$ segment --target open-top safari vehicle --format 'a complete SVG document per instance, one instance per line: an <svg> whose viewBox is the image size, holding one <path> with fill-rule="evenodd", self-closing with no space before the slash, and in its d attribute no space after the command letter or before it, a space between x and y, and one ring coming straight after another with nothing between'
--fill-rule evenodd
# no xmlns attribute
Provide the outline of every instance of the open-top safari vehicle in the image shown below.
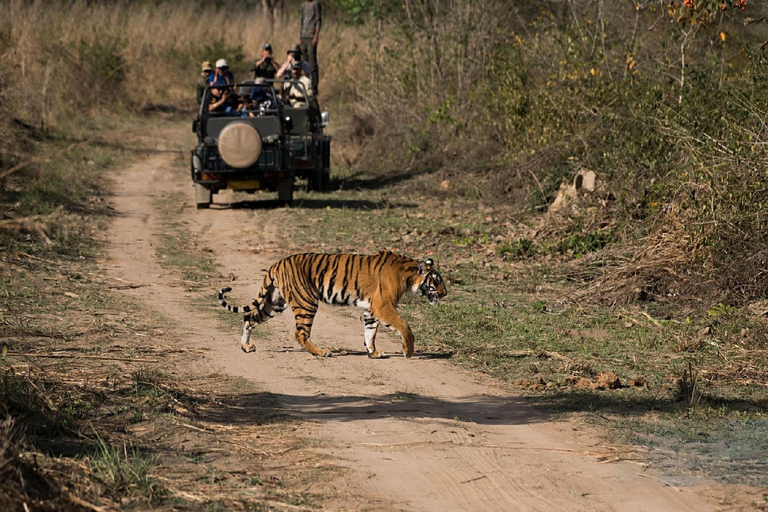
<svg viewBox="0 0 768 512"><path fill-rule="evenodd" d="M195 189L196 208L208 208L212 202L213 195L224 189L238 190L252 193L258 190L277 191L279 202L291 204L293 197L294 184L297 178L307 179L307 189L322 191L328 187L330 174L330 148L331 136L323 133L323 129L328 123L328 114L320 111L315 100L311 99L302 105L291 106L287 99L284 103L280 93L286 84L298 87L307 95L301 82L282 80L264 80L257 83L252 81L226 86L212 86L206 89L198 116L193 123L193 129L199 141L191 152L191 173Z"/></svg>

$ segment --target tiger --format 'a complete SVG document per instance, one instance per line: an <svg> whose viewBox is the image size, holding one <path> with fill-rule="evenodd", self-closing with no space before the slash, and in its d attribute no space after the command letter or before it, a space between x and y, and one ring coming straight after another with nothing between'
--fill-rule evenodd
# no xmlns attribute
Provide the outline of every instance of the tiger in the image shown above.
<svg viewBox="0 0 768 512"><path fill-rule="evenodd" d="M409 359L413 355L415 338L409 325L396 310L399 301L407 290L418 296L425 296L433 306L448 294L445 283L431 258L421 262L383 249L375 255L306 253L291 255L273 264L266 272L261 290L251 304L244 306L232 306L225 301L225 294L232 290L228 286L218 291L218 299L222 307L233 313L244 313L241 349L247 353L256 350L250 340L250 335L253 328L291 307L295 320L295 338L300 346L315 356L326 357L331 355L330 350L317 347L310 339L311 328L320 301L334 305L350 305L363 308L364 342L369 358L381 358L385 354L374 346L379 322L397 331L402 339L404 356Z"/></svg>

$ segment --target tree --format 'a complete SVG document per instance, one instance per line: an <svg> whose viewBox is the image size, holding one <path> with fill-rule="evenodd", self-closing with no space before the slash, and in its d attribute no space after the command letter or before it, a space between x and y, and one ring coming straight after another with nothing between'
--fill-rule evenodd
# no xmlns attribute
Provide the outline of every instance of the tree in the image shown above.
<svg viewBox="0 0 768 512"><path fill-rule="evenodd" d="M262 4L265 15L269 21L271 26L273 26L276 20L282 18L285 10L284 7L284 0L262 0Z"/></svg>
<svg viewBox="0 0 768 512"><path fill-rule="evenodd" d="M674 0L668 4L668 14L674 18L681 28L683 36L680 48L681 55L680 91L678 102L682 104L686 75L686 48L693 40L699 29L715 18L717 13L732 8L744 11L747 6L747 0L683 0L681 4Z"/></svg>

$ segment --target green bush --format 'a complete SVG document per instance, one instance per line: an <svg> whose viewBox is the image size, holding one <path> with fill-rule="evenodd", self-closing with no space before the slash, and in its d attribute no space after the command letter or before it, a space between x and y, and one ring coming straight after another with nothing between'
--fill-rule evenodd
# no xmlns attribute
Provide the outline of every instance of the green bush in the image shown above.
<svg viewBox="0 0 768 512"><path fill-rule="evenodd" d="M77 61L81 70L78 79L81 86L91 91L91 97L97 101L105 94L112 98L120 97L125 93L123 87L128 71L128 67L122 52L126 46L126 41L120 36L101 31L94 34L92 39L80 41L77 47Z"/></svg>

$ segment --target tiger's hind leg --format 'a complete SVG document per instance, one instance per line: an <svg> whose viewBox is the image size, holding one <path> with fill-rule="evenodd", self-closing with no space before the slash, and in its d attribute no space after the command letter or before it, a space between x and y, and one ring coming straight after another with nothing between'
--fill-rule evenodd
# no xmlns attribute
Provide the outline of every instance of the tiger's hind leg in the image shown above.
<svg viewBox="0 0 768 512"><path fill-rule="evenodd" d="M375 345L375 339L379 323L379 320L374 317L369 311L365 311L363 316L364 320L364 326L365 345L369 358L380 358L384 356L383 352L376 350Z"/></svg>
<svg viewBox="0 0 768 512"><path fill-rule="evenodd" d="M295 338L302 348L316 356L323 357L329 357L332 353L327 349L322 349L313 344L310 338L311 329L318 306L317 301L301 301L301 304L293 299L290 302L291 307L294 314L296 327Z"/></svg>
<svg viewBox="0 0 768 512"><path fill-rule="evenodd" d="M264 297L253 311L244 317L243 330L241 341L241 348L245 353L255 351L255 346L250 341L250 335L252 330L256 325L264 322L287 309L287 303L277 287L273 286L267 292Z"/></svg>
<svg viewBox="0 0 768 512"><path fill-rule="evenodd" d="M250 338L251 330L255 327L255 323L252 323L249 316L245 316L244 319L242 336L241 337L241 347L243 351L247 353L255 351L255 346L250 342Z"/></svg>

